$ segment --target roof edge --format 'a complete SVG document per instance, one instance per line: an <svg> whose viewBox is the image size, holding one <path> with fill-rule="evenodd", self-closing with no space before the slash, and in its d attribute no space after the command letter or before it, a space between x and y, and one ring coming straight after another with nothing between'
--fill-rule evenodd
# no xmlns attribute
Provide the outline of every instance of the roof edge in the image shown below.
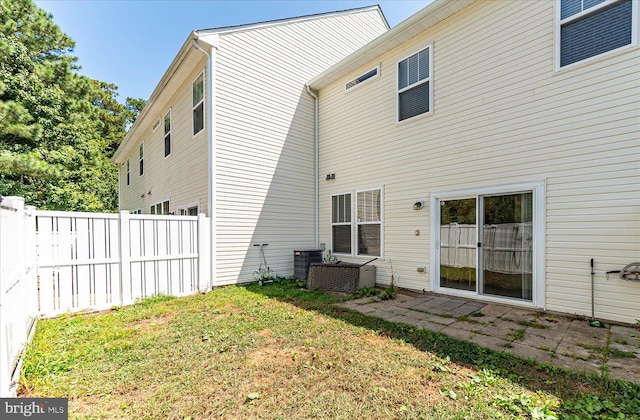
<svg viewBox="0 0 640 420"><path fill-rule="evenodd" d="M259 29L266 27L317 19L335 15L356 13L373 10L377 10L380 14L388 29L390 28L386 18L383 13L379 5L366 6L357 8L340 10L329 12L325 12L294 17L277 19L252 23L228 26L216 28L212 28L196 30L195 32L201 35L218 34L237 32Z"/></svg>

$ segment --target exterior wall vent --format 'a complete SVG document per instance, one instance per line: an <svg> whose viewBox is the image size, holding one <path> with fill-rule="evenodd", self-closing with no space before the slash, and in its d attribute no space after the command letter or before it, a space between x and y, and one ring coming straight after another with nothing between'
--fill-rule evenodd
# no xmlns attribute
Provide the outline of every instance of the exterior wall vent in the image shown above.
<svg viewBox="0 0 640 420"><path fill-rule="evenodd" d="M358 86L366 81L372 80L374 78L379 76L380 70L380 66L378 66L365 73L360 76L353 79L345 84L345 91L348 91Z"/></svg>

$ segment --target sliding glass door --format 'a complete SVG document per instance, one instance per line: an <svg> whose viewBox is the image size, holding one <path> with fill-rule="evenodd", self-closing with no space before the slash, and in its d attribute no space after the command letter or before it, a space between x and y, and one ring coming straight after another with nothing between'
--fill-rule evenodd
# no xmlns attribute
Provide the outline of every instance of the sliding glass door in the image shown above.
<svg viewBox="0 0 640 420"><path fill-rule="evenodd" d="M438 217L437 276L440 288L471 292L472 294L502 297L527 301L533 301L534 273L534 208L533 191L524 191L496 194L479 194L472 196L448 199L440 198L436 200L439 211Z"/></svg>
<svg viewBox="0 0 640 420"><path fill-rule="evenodd" d="M533 244L533 201L531 192L513 194L481 197L482 205L482 226L481 249L479 253L481 257L482 267L481 293L487 295L501 296L527 300L532 300L532 284L533 262L532 258Z"/></svg>

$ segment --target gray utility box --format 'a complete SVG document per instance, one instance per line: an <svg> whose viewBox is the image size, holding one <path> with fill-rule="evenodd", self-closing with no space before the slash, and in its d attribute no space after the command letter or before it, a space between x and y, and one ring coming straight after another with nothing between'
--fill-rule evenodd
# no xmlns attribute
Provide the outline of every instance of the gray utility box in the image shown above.
<svg viewBox="0 0 640 420"><path fill-rule="evenodd" d="M365 287L370 288L374 288L376 283L376 266L372 265L364 265L359 268L359 281L358 290Z"/></svg>

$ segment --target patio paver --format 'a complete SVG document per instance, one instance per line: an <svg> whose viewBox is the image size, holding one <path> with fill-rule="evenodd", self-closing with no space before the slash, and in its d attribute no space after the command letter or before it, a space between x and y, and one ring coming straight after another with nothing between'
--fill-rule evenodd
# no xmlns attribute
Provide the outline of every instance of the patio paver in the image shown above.
<svg viewBox="0 0 640 420"><path fill-rule="evenodd" d="M413 296L402 294L393 300L382 301L373 297L338 303L337 306L394 322L402 323L430 331L442 333L451 337L472 342L480 346L497 351L506 351L520 357L532 359L539 363L547 363L574 370L600 373L640 384L640 331L631 326L607 325L603 328L591 328L586 320L572 319L563 316L499 304L479 302L462 298L431 294Z"/></svg>

